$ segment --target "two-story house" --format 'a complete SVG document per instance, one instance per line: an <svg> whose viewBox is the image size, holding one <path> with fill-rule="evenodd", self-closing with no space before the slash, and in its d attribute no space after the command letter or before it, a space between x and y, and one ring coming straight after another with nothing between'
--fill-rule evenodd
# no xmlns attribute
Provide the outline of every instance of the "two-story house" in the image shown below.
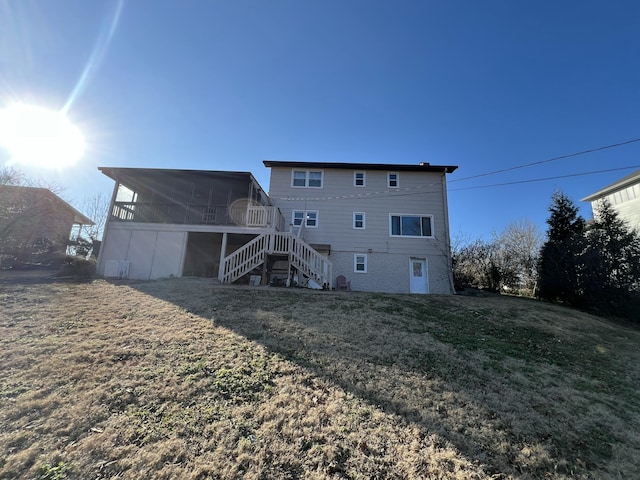
<svg viewBox="0 0 640 480"><path fill-rule="evenodd" d="M193 275L215 277L224 283L242 281L257 284L294 284L320 288L336 288L336 276L345 276L352 290L417 293L452 293L446 185L446 174L455 171L455 166L290 162L265 160L264 165L272 169L268 196L250 173L100 167L101 171L116 181L97 271L103 275L143 279Z"/></svg>
<svg viewBox="0 0 640 480"><path fill-rule="evenodd" d="M318 163L275 161L264 161L265 166L271 168L269 196L285 217L308 243L317 248L331 260L334 274L346 276L353 290L410 293L453 293L452 285L446 183L446 174L455 171L455 166L340 163Z"/></svg>

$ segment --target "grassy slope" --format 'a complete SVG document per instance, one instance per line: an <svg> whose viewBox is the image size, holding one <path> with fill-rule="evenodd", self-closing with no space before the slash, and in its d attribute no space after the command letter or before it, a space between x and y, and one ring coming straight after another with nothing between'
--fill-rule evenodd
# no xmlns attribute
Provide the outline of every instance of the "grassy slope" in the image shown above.
<svg viewBox="0 0 640 480"><path fill-rule="evenodd" d="M97 281L87 284L0 285L0 478L264 478L632 478L640 469L640 333L569 309L513 298L485 298L336 293L264 288L212 287L204 280L180 279L123 285Z"/></svg>

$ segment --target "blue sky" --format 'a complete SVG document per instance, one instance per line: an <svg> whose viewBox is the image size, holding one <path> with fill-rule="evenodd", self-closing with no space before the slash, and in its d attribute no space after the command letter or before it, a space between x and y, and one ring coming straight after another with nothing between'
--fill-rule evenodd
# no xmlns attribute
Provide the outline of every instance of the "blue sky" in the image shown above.
<svg viewBox="0 0 640 480"><path fill-rule="evenodd" d="M72 168L31 172L53 178L68 187L65 196L74 201L101 192L110 195L113 182L98 172L97 166L144 167L251 171L266 190L269 172L261 163L265 159L324 162L429 163L460 166L449 178L451 236L486 237L513 221L527 218L544 228L552 192L562 190L576 201L627 174L634 169L510 186L457 190L470 187L640 165L640 142L496 175L464 180L468 177L585 150L640 138L640 2L631 1L506 1L206 0L168 1L0 0L0 107L19 100L59 110L67 104L69 118L80 127L89 145L84 158ZM591 217L588 204L580 204L584 216Z"/></svg>

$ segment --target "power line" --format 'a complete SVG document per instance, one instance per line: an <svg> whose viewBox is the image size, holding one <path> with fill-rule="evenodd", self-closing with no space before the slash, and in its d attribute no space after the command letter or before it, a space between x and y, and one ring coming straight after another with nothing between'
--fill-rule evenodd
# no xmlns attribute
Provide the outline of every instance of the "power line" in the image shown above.
<svg viewBox="0 0 640 480"><path fill-rule="evenodd" d="M640 142L640 138L630 140L605 146L582 151L570 154L555 157L548 159L512 167L462 178L448 181L450 183L458 182L477 178L511 171L564 159L595 152L618 147L638 142ZM563 177L552 177L555 178L565 178ZM482 186L477 188L483 188Z"/></svg>
<svg viewBox="0 0 640 480"><path fill-rule="evenodd" d="M478 186L449 189L448 191L456 191L477 189L511 185L518 184L538 182L566 178L583 176L609 172L630 169L640 168L640 164L634 166L622 167L618 168L595 171L573 174L558 176L534 179L500 183Z"/></svg>

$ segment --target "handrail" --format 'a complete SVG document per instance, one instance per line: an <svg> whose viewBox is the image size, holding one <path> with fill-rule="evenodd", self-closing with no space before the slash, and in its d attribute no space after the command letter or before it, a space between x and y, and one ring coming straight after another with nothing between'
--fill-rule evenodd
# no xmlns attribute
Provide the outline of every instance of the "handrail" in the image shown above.
<svg viewBox="0 0 640 480"><path fill-rule="evenodd" d="M264 262L266 251L266 245L269 240L268 234L261 234L228 256L224 258L224 273L222 283L231 283L244 275Z"/></svg>
<svg viewBox="0 0 640 480"><path fill-rule="evenodd" d="M323 288L332 288L332 263L324 256L319 253L303 240L290 232L272 232L261 234L236 251L224 258L224 271L222 283L231 283L265 262L267 254L285 254L289 256L292 266L304 275L312 279Z"/></svg>
<svg viewBox="0 0 640 480"><path fill-rule="evenodd" d="M193 203L183 204L175 202L127 202L115 201L110 214L114 221L127 222L186 224L256 227L277 230L282 230L284 225L284 218L278 208L274 206L251 205L239 218L233 218L229 213L229 205L195 204Z"/></svg>

